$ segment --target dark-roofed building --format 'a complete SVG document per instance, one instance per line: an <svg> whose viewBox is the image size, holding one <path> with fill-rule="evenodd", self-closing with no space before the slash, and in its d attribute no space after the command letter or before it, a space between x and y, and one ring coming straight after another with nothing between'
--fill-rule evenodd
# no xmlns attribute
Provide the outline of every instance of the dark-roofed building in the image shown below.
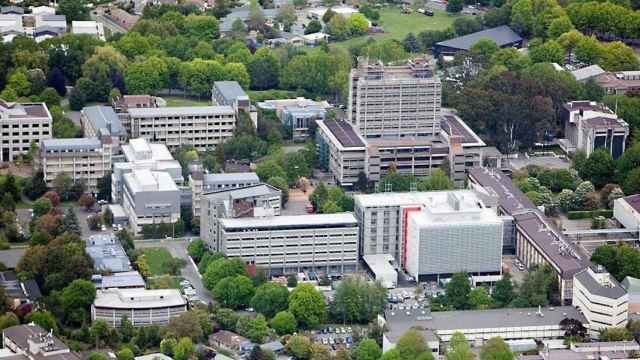
<svg viewBox="0 0 640 360"><path fill-rule="evenodd" d="M547 219L541 211L515 186L510 178L500 170L485 168L474 168L469 170L469 186L481 193L498 198L498 213L513 217L515 229L515 244L516 256L528 268L538 265L547 264L556 272L560 286L560 295L563 302L571 301L573 294L572 284L574 275L590 265L589 259Z"/></svg>
<svg viewBox="0 0 640 360"><path fill-rule="evenodd" d="M218 347L237 353L241 353L249 351L253 346L250 340L240 335L230 331L225 330L221 330L213 334L209 335L208 341L210 346Z"/></svg>
<svg viewBox="0 0 640 360"><path fill-rule="evenodd" d="M383 351L385 352L395 347L398 340L402 335L412 328L417 329L422 333L429 347L435 355L443 352L455 332L461 332L471 344L480 346L489 339L495 337L500 337L505 340L532 339L540 340L561 339L565 337L565 331L561 323L566 319L572 319L588 326L587 319L575 308L571 306L564 306L553 308L513 308L482 310L433 312L425 309L403 309L395 306L391 309L384 312L384 328L389 330L383 333Z"/></svg>
<svg viewBox="0 0 640 360"><path fill-rule="evenodd" d="M0 272L0 285L4 290L6 296L11 310L23 315L28 313L34 309L34 303L42 297L38 284L33 280L22 281L17 277L15 272L11 271Z"/></svg>
<svg viewBox="0 0 640 360"><path fill-rule="evenodd" d="M570 153L577 151L584 151L588 157L594 151L598 149L604 149L608 151L614 159L620 158L625 149L626 138L629 136L629 125L603 104L590 101L573 101L564 105L561 117L564 122L565 142L566 151Z"/></svg>
<svg viewBox="0 0 640 360"><path fill-rule="evenodd" d="M18 356L22 356L26 359L31 360L81 360L80 355L70 350L68 346L50 332L50 330L46 330L38 325L32 324L17 325L4 329L2 333L3 337L3 348L9 350Z"/></svg>
<svg viewBox="0 0 640 360"><path fill-rule="evenodd" d="M144 280L138 271L129 271L127 272L121 272L108 275L103 275L97 274L92 276L92 280L98 290L113 289L113 288L124 289L138 288L145 289L145 282Z"/></svg>
<svg viewBox="0 0 640 360"><path fill-rule="evenodd" d="M635 231L640 230L640 194L636 194L617 199L614 202L614 208L613 217L626 228Z"/></svg>
<svg viewBox="0 0 640 360"><path fill-rule="evenodd" d="M0 162L6 162L15 160L19 156L25 154L30 150L31 143L34 142L40 147L41 141L52 137L52 117L45 103L24 103L10 102L0 99Z"/></svg>
<svg viewBox="0 0 640 360"><path fill-rule="evenodd" d="M613 327L622 327L626 326L628 319L629 296L625 288L610 274L601 265L588 267L575 275L573 282L573 292L572 305L580 309L590 324L590 329L592 336L597 338L600 331Z"/></svg>
<svg viewBox="0 0 640 360"><path fill-rule="evenodd" d="M520 48L524 40L508 26L506 25L496 27L483 30L477 32L436 43L433 47L434 56L447 55L453 55L458 52L463 51L469 51L473 45L482 39L488 39L494 41L499 47L504 48L511 47Z"/></svg>
<svg viewBox="0 0 640 360"><path fill-rule="evenodd" d="M367 174L371 180L375 180L379 179L379 172L375 174L370 173L367 165L366 152L367 152L365 140L360 136L350 124L341 120L316 121L318 128L316 135L316 142L318 150L318 160L321 167L331 172L338 183L343 186L352 186L357 183L360 172L361 173Z"/></svg>
<svg viewBox="0 0 640 360"><path fill-rule="evenodd" d="M126 30L130 30L137 22L140 18L140 16L131 14L119 8L115 7L111 7L108 16L110 18L115 22Z"/></svg>

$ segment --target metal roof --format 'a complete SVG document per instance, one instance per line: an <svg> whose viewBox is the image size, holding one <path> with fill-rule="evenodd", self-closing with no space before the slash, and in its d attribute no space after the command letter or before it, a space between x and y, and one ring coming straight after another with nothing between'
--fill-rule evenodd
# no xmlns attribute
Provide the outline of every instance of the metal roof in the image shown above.
<svg viewBox="0 0 640 360"><path fill-rule="evenodd" d="M135 271L129 271L127 272L122 272L109 275L102 276L100 282L96 284L96 288L101 289L117 288L132 287L138 287L145 288L145 282L139 272Z"/></svg>
<svg viewBox="0 0 640 360"><path fill-rule="evenodd" d="M123 130L121 122L119 118L111 107L105 106L90 106L82 109L82 112L95 129L101 129L105 128L109 130L112 136L118 136L122 134Z"/></svg>
<svg viewBox="0 0 640 360"><path fill-rule="evenodd" d="M94 301L94 306L104 308L127 309L144 309L182 306L186 306L186 301L177 289L158 289L154 290L138 289L111 289L105 290L97 291L96 297Z"/></svg>
<svg viewBox="0 0 640 360"><path fill-rule="evenodd" d="M599 65L596 64L572 71L571 73L577 81L581 81L586 80L591 78L605 73L605 69L604 71Z"/></svg>
<svg viewBox="0 0 640 360"><path fill-rule="evenodd" d="M203 195L212 198L225 198L239 199L269 195L280 195L282 191L268 184L261 183L240 188L229 188L211 192L206 193Z"/></svg>
<svg viewBox="0 0 640 360"><path fill-rule="evenodd" d="M350 124L345 121L339 120L326 120L322 123L340 143L344 147L364 147L366 146L364 142L357 132L353 128Z"/></svg>
<svg viewBox="0 0 640 360"><path fill-rule="evenodd" d="M243 97L248 98L247 94L245 92L241 87L237 81L214 81L214 88L218 89L218 90L227 103L231 103L235 99Z"/></svg>
<svg viewBox="0 0 640 360"><path fill-rule="evenodd" d="M436 46L453 48L463 50L468 50L479 41L484 38L492 40L500 47L524 40L507 25L500 26L480 31L470 34L444 41L436 43Z"/></svg>
<svg viewBox="0 0 640 360"><path fill-rule="evenodd" d="M94 137L95 138L79 138L57 139L46 139L42 140L42 148L44 152L51 151L72 151L102 149L102 144L99 139Z"/></svg>
<svg viewBox="0 0 640 360"><path fill-rule="evenodd" d="M191 116L214 115L234 115L235 113L232 107L228 106L197 106L193 107L172 107L150 108L132 108L128 110L131 117L154 117L177 116Z"/></svg>
<svg viewBox="0 0 640 360"><path fill-rule="evenodd" d="M205 184L212 184L223 183L227 184L229 183L250 182L257 183L261 181L255 172L243 172L241 173L226 173L204 174L204 180Z"/></svg>
<svg viewBox="0 0 640 360"><path fill-rule="evenodd" d="M575 278L588 290L590 294L612 299L618 299L627 294L626 290L609 274L608 274L610 286L605 286L592 276L588 267L575 275Z"/></svg>
<svg viewBox="0 0 640 360"><path fill-rule="evenodd" d="M7 269L14 269L17 265L19 261L26 252L26 249L22 248L17 248L15 249L0 250L0 262L5 265Z"/></svg>

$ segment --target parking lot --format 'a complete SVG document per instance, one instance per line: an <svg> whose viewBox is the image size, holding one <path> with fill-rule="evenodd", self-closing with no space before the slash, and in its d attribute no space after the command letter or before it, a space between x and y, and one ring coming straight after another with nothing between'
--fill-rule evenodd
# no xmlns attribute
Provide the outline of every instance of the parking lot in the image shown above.
<svg viewBox="0 0 640 360"><path fill-rule="evenodd" d="M508 268L508 270L512 277L512 280L521 284L524 280L524 278L529 271L519 262L514 255L503 255L503 262ZM517 265L520 264L520 266Z"/></svg>
<svg viewBox="0 0 640 360"><path fill-rule="evenodd" d="M340 347L344 347L348 349L352 348L353 342L353 331L352 327L348 326L329 326L324 328L320 331L314 336L313 335L313 340L326 346L330 348L331 351L336 351Z"/></svg>

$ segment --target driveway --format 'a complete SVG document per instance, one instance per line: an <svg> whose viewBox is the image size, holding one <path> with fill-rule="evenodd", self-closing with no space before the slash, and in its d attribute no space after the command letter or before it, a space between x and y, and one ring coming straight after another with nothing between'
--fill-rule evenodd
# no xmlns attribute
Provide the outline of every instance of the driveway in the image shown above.
<svg viewBox="0 0 640 360"><path fill-rule="evenodd" d="M134 242L137 249L148 248L155 248L162 247L167 249L173 257L183 259L187 261L187 265L181 270L181 276L191 282L196 291L198 296L204 301L209 303L214 301L209 292L204 286L196 265L187 254L188 238L181 238L174 240L139 240Z"/></svg>
<svg viewBox="0 0 640 360"><path fill-rule="evenodd" d="M289 189L289 198L285 208L281 209L281 215L302 215L307 214L306 209L306 205L309 204L309 197L313 192L314 188L310 186L307 189L306 193L298 189Z"/></svg>

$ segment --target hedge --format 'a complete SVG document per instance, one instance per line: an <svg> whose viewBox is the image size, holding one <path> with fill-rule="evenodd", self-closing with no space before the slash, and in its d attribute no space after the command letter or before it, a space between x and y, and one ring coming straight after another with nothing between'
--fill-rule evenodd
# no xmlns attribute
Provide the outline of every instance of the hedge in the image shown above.
<svg viewBox="0 0 640 360"><path fill-rule="evenodd" d="M593 211L569 211L567 214L568 219L570 220L587 219L591 219L598 216L602 216L606 218L610 218L613 217L613 210L595 210Z"/></svg>

